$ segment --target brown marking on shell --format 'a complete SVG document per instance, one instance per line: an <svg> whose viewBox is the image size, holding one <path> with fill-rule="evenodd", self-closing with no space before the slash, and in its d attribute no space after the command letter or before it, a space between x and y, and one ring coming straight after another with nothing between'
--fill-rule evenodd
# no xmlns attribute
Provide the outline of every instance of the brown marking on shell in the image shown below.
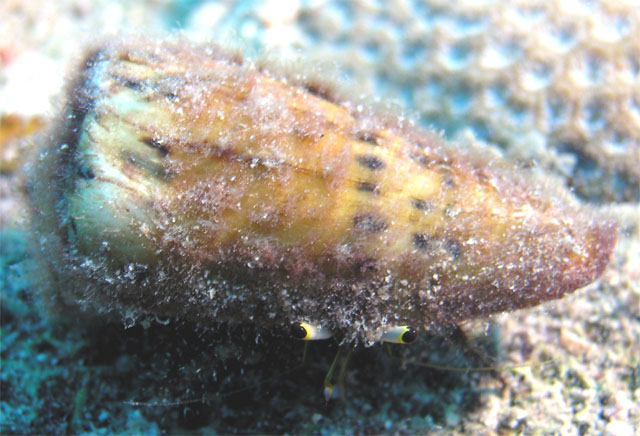
<svg viewBox="0 0 640 436"><path fill-rule="evenodd" d="M370 170L376 171L384 169L385 165L384 161L378 157L373 155L359 155L355 157L359 163L364 167Z"/></svg>
<svg viewBox="0 0 640 436"><path fill-rule="evenodd" d="M367 192L375 194L379 194L380 189L380 185L376 183L368 182L357 182L356 187L357 190L363 192Z"/></svg>
<svg viewBox="0 0 640 436"><path fill-rule="evenodd" d="M356 215L353 220L354 226L356 230L372 233L376 233L385 231L388 227L387 222L380 216L375 214L369 213L365 213Z"/></svg>
<svg viewBox="0 0 640 436"><path fill-rule="evenodd" d="M422 211L427 212L432 210L434 206L430 204L430 203L420 199L414 198L412 198L411 201L412 206L416 209Z"/></svg>
<svg viewBox="0 0 640 436"><path fill-rule="evenodd" d="M378 137L376 133L368 131L359 131L355 133L356 140L357 139L367 143L373 146L378 146Z"/></svg>

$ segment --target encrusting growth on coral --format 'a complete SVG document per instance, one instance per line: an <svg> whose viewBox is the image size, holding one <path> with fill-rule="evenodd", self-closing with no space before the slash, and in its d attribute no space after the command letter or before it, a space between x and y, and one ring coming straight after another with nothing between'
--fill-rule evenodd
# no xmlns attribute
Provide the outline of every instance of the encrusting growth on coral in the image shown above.
<svg viewBox="0 0 640 436"><path fill-rule="evenodd" d="M114 40L92 48L69 86L65 110L32 166L30 187L34 220L58 299L129 317L176 315L206 320L282 324L305 320L341 332L348 341L377 342L387 326L408 324L420 330L535 305L561 296L595 280L607 265L617 239L613 222L582 207L569 195L544 185L499 160L446 143L437 135L417 130L409 123L372 112L361 103L316 92L317 86L282 76L211 45L194 45L183 40L157 41Z"/></svg>

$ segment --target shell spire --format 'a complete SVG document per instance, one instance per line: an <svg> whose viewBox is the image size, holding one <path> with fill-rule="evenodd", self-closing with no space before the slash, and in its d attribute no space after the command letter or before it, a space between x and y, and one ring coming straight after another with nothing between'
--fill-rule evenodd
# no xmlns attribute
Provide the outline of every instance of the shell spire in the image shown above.
<svg viewBox="0 0 640 436"><path fill-rule="evenodd" d="M586 209L566 193L550 192L537 181L500 161L446 144L440 137L371 112L309 84L287 80L213 46L196 46L183 41L116 41L92 50L69 89L66 109L32 176L31 188L37 229L47 237L43 249L58 279L71 284L59 289L67 300L80 300L99 309L142 316L146 314L189 316L204 320L287 324L308 319L354 339L377 342L386 324L425 328L535 305L559 297L593 281L602 273L612 254L617 236L614 223Z"/></svg>

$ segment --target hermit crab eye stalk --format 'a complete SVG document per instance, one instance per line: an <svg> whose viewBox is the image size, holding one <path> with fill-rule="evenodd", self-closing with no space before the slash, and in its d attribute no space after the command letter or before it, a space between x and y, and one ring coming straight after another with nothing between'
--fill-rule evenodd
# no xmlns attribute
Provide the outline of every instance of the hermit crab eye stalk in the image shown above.
<svg viewBox="0 0 640 436"><path fill-rule="evenodd" d="M384 342L396 343L401 344L408 344L412 343L417 339L418 335L416 331L412 327L404 325L406 326L394 326L389 328L382 336L380 340Z"/></svg>
<svg viewBox="0 0 640 436"><path fill-rule="evenodd" d="M319 340L328 339L333 336L333 332L328 329L310 323L304 322L296 322L291 327L291 333L295 338L306 341L311 340Z"/></svg>

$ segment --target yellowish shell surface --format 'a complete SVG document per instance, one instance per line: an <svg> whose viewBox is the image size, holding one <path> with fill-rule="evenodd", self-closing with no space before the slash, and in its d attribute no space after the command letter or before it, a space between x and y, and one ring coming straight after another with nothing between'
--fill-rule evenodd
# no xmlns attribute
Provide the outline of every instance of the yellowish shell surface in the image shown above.
<svg viewBox="0 0 640 436"><path fill-rule="evenodd" d="M603 271L615 246L616 234L613 223L582 208L566 194L545 194L543 186L495 158L490 160L449 145L432 133L420 131L389 116L378 116L358 102L335 98L315 82L292 81L213 46L201 46L179 41L110 41L91 51L68 89L67 108L32 173L31 191L38 229L55 279L73 283L62 291L62 298L128 316L175 315L213 321L252 322L272 324L308 321L342 332L348 340L378 341L388 325L408 324L423 329L528 306L559 297L591 282Z"/></svg>

